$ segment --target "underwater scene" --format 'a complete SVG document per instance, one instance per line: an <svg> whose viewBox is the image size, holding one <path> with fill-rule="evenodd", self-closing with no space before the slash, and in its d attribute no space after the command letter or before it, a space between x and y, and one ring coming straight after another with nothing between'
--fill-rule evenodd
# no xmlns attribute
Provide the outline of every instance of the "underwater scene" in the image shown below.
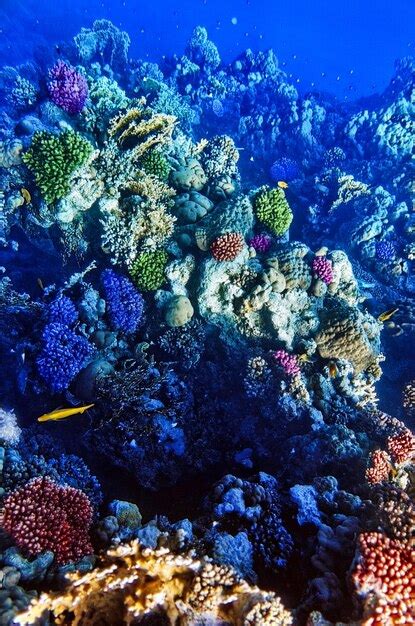
<svg viewBox="0 0 415 626"><path fill-rule="evenodd" d="M298 0L184 0L176 5L159 0L0 1L0 617L0 626L387 626L415 624L415 6L412 0Z"/></svg>

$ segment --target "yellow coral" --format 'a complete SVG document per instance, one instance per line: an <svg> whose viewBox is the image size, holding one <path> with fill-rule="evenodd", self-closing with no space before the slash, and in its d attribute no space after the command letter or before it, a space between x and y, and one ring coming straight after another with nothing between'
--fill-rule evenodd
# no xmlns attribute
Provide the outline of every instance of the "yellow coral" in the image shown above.
<svg viewBox="0 0 415 626"><path fill-rule="evenodd" d="M131 142L131 147L134 154L134 158L139 158L143 156L145 152L154 147L164 145L170 141L177 121L175 116L158 113L152 113L150 110L143 107L129 109L126 113L122 113L111 120L108 131L110 137L115 138L121 147L127 147Z"/></svg>
<svg viewBox="0 0 415 626"><path fill-rule="evenodd" d="M97 568L85 574L69 574L70 583L64 590L41 594L30 606L15 619L15 623L26 626L33 624L49 611L57 625L70 624L74 626L97 626L103 624L132 624L136 618L145 615L152 615L167 623L183 626L189 625L201 612L214 619L224 620L231 626L289 626L292 622L291 613L284 608L280 600L275 594L263 591L238 578L229 567L212 564L208 559L196 559L191 555L174 555L166 549L152 550L142 548L136 540L130 544L118 546L103 556Z"/></svg>

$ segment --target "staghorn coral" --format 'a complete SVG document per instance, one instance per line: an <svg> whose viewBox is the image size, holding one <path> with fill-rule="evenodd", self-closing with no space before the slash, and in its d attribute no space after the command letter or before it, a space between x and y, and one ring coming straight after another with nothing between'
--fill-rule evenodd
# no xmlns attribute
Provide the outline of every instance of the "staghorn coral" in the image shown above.
<svg viewBox="0 0 415 626"><path fill-rule="evenodd" d="M120 147L126 149L131 148L133 159L140 159L151 149L161 147L170 141L177 119L173 116L159 113L154 114L143 106L139 108L132 108L112 119L108 131L110 137L115 138Z"/></svg>
<svg viewBox="0 0 415 626"><path fill-rule="evenodd" d="M88 531L92 521L92 508L86 495L80 491L71 487L63 487L56 484L48 478L39 477L30 481L10 494L4 501L3 526L13 539L19 548L31 556L36 556L42 552L48 550L54 552L57 563L62 564L79 559L92 552Z"/></svg>
<svg viewBox="0 0 415 626"><path fill-rule="evenodd" d="M72 625L97 626L105 621L114 624L129 624L146 615L167 624L180 624L191 626L198 617L218 621L224 621L231 626L288 626L293 623L291 613L284 608L279 598L273 592L264 592L237 577L229 567L212 564L207 558L197 559L191 555L175 556L166 549L152 550L143 548L135 541L130 544L120 546L107 552L96 569L84 575L70 574L71 583L61 592L44 593L16 618L16 623L27 626L48 613L54 616L58 623L65 624L70 619Z"/></svg>

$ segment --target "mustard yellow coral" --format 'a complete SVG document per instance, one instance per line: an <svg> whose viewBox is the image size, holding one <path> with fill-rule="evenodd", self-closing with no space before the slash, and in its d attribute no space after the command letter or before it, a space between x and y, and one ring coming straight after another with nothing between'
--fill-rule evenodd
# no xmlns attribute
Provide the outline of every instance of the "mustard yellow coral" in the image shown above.
<svg viewBox="0 0 415 626"><path fill-rule="evenodd" d="M42 593L27 609L16 618L15 623L27 626L34 623L49 613L58 625L70 624L74 626L96 626L106 624L132 624L136 618L144 615L156 617L160 622L177 626L190 626L198 615L204 614L207 618L226 621L229 626L289 626L292 622L291 613L284 608L279 598L271 592L264 592L240 579L227 567L213 564L207 559L196 559L191 555L174 555L166 549L154 551L142 548L137 541L111 550L101 558L101 562L94 570L85 574L70 574L70 585L60 592Z"/></svg>

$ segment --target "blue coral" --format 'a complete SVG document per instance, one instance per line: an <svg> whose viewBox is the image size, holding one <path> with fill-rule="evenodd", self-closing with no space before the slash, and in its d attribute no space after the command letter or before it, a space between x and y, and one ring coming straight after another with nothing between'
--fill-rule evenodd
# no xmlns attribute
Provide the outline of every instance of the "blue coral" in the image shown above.
<svg viewBox="0 0 415 626"><path fill-rule="evenodd" d="M270 169L270 175L271 179L275 182L282 181L290 181L298 177L299 173L299 168L296 162L288 157L282 157L273 163Z"/></svg>
<svg viewBox="0 0 415 626"><path fill-rule="evenodd" d="M73 325L78 320L78 314L74 304L68 296L61 295L48 305L46 311L46 316L49 323L57 323L69 326Z"/></svg>
<svg viewBox="0 0 415 626"><path fill-rule="evenodd" d="M390 262L396 259L396 249L394 243L390 241L378 241L376 244L376 256L378 260L386 262Z"/></svg>
<svg viewBox="0 0 415 626"><path fill-rule="evenodd" d="M60 392L66 390L74 378L84 366L88 357L91 353L92 349L86 338L77 334L65 325L60 323L53 322L46 325L43 331L42 338L42 347L36 361L39 374L51 391L56 392Z"/></svg>
<svg viewBox="0 0 415 626"><path fill-rule="evenodd" d="M101 277L104 289L108 315L111 323L114 328L128 334L136 332L143 320L144 308L144 300L140 293L129 279L116 273L115 271L109 269L103 271Z"/></svg>

